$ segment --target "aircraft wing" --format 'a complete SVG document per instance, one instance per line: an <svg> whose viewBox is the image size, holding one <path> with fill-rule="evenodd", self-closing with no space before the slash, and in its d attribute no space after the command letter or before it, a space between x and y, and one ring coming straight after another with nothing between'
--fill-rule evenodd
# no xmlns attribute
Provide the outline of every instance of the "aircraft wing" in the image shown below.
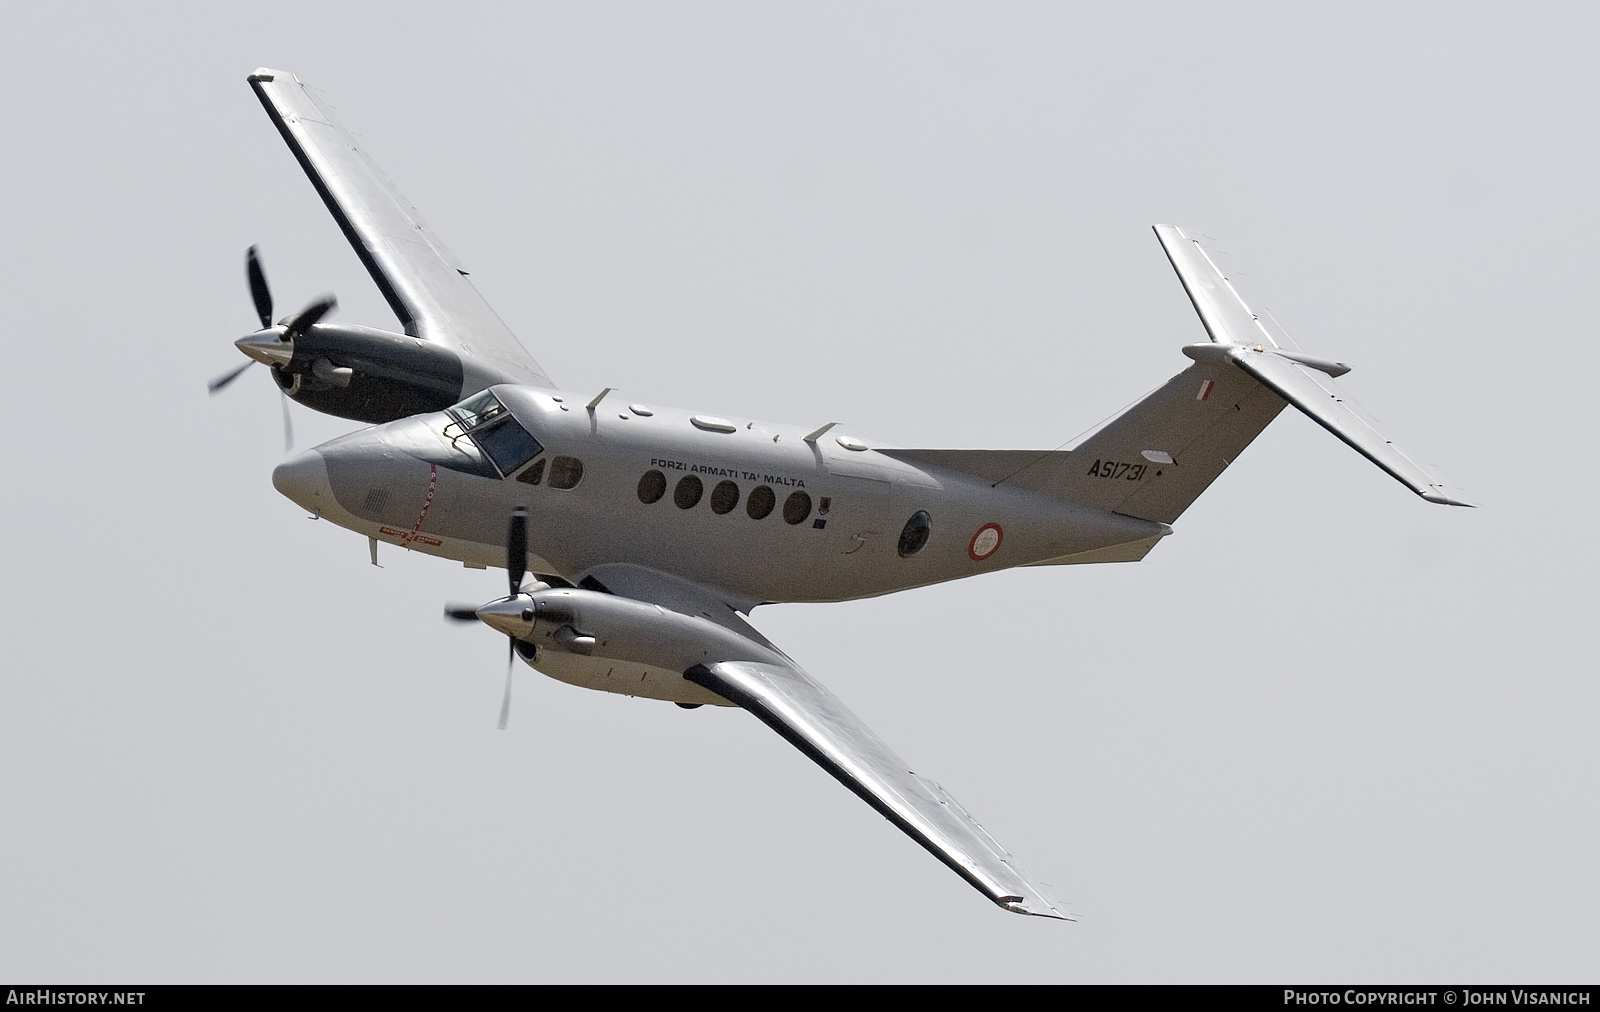
<svg viewBox="0 0 1600 1012"><path fill-rule="evenodd" d="M1077 917L1060 909L1043 888L1019 868L1012 857L939 784L918 774L824 686L793 664L728 661L690 668L684 677L748 710L997 904L1013 912L1069 920Z"/></svg>
<svg viewBox="0 0 1600 1012"><path fill-rule="evenodd" d="M705 622L703 661L687 669L684 678L749 711L996 903L1014 912L1075 921L1013 859L938 783L919 775L831 692L804 671L742 618L754 602L735 601L713 589L632 564L602 564L580 573L581 585Z"/></svg>
<svg viewBox="0 0 1600 1012"><path fill-rule="evenodd" d="M551 388L550 379L472 285L463 266L424 223L416 210L307 86L291 73L261 67L249 77L251 87L409 335L444 346L504 374L504 380Z"/></svg>

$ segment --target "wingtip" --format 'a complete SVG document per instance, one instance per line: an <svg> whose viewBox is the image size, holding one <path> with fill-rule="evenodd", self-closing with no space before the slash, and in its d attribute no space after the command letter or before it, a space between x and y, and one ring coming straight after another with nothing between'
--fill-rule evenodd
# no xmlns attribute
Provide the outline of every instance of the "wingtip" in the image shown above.
<svg viewBox="0 0 1600 1012"><path fill-rule="evenodd" d="M1062 905L1049 895L1039 882L1024 882L1026 894L1018 892L1003 894L989 893L991 900L1004 909L1014 913L1074 922L1079 920L1079 914L1062 909Z"/></svg>
<svg viewBox="0 0 1600 1012"><path fill-rule="evenodd" d="M1031 915L1058 920L1069 923L1077 923L1082 918L1077 913L1050 908L1046 911L1025 911Z"/></svg>
<svg viewBox="0 0 1600 1012"><path fill-rule="evenodd" d="M1436 492L1419 492L1420 496L1430 503L1468 508L1478 508L1478 504L1453 498L1442 493Z"/></svg>
<svg viewBox="0 0 1600 1012"><path fill-rule="evenodd" d="M1072 922L1076 922L1080 919L1078 914L1058 909L1054 904L1046 901L1042 905L1042 909L1030 906L1028 900L1019 896L1005 896L996 898L995 902L1004 909L1014 913Z"/></svg>
<svg viewBox="0 0 1600 1012"><path fill-rule="evenodd" d="M1164 223L1152 225L1152 230L1161 245L1170 252L1181 240L1193 238L1179 226Z"/></svg>

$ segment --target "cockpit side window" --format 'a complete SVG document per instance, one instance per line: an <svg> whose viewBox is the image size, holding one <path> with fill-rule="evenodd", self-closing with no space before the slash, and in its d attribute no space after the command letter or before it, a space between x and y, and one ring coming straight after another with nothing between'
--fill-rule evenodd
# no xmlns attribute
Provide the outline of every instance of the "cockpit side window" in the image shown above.
<svg viewBox="0 0 1600 1012"><path fill-rule="evenodd" d="M540 443L512 417L507 417L495 424L474 428L469 435L492 461L503 476L509 474L539 454L543 449Z"/></svg>
<svg viewBox="0 0 1600 1012"><path fill-rule="evenodd" d="M446 426L445 433L453 442L465 435L482 450L503 476L512 473L542 452L543 447L535 437L520 425L490 390L483 390L448 409L452 422Z"/></svg>
<svg viewBox="0 0 1600 1012"><path fill-rule="evenodd" d="M539 485L542 481L548 460L544 458L539 460L516 477L520 481L532 485Z"/></svg>

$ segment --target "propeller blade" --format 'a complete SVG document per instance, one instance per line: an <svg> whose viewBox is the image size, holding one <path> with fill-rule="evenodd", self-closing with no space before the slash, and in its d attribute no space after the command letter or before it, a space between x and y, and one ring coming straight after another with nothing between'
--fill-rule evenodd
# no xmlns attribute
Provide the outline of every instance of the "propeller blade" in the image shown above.
<svg viewBox="0 0 1600 1012"><path fill-rule="evenodd" d="M507 539L507 566L509 581L509 594L514 596L520 592L521 583L526 570L527 540L527 512L525 507L519 506L513 510L510 520Z"/></svg>
<svg viewBox="0 0 1600 1012"><path fill-rule="evenodd" d="M288 323L284 339L291 342L304 333L337 307L337 300L331 293L321 297L311 303Z"/></svg>
<svg viewBox="0 0 1600 1012"><path fill-rule="evenodd" d="M515 657L515 641L508 639L508 658L505 687L500 715L498 723L498 729L504 731L507 726L511 701L512 681Z"/></svg>
<svg viewBox="0 0 1600 1012"><path fill-rule="evenodd" d="M293 438L292 425L289 408L289 399L280 386L280 391L284 426L285 452L291 451L293 447Z"/></svg>
<svg viewBox="0 0 1600 1012"><path fill-rule="evenodd" d="M475 623L479 621L476 607L465 605L451 605L447 604L444 608L444 617L453 621Z"/></svg>
<svg viewBox="0 0 1600 1012"><path fill-rule="evenodd" d="M211 395L215 395L236 379L246 370L256 363L252 360L237 368L208 382L208 390Z"/></svg>
<svg viewBox="0 0 1600 1012"><path fill-rule="evenodd" d="M259 259L257 247L253 245L247 250L247 277L251 293L262 329L267 329L271 327L273 300Z"/></svg>

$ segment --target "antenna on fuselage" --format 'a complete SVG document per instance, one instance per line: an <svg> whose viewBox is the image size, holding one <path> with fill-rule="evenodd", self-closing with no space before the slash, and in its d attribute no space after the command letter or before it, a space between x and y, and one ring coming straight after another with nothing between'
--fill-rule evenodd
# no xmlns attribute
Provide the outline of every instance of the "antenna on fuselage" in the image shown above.
<svg viewBox="0 0 1600 1012"><path fill-rule="evenodd" d="M814 444L825 434L839 423L835 421L830 421L803 437L803 441L809 444Z"/></svg>

